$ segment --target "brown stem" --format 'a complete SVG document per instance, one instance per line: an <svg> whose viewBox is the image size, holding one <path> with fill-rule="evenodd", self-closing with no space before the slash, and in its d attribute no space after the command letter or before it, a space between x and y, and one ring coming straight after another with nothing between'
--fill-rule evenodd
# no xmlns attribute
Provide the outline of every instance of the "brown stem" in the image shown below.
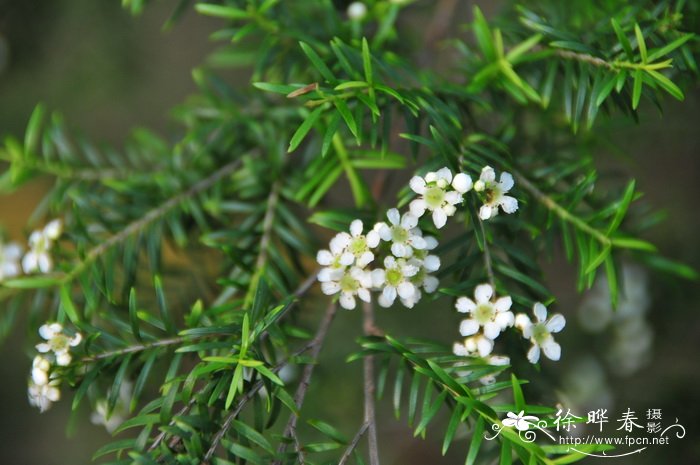
<svg viewBox="0 0 700 465"><path fill-rule="evenodd" d="M368 427L368 437L369 459L370 465L380 465L379 459L376 421L374 399L375 388L374 377L374 356L365 356L363 360L364 380L364 420ZM371 303L363 303L363 326L365 335L374 335L376 328L374 321L374 310Z"/></svg>
<svg viewBox="0 0 700 465"><path fill-rule="evenodd" d="M369 425L368 423L364 422L356 434L351 442L346 449L337 465L345 465L345 464L349 458L359 442L361 438L367 430Z"/></svg>

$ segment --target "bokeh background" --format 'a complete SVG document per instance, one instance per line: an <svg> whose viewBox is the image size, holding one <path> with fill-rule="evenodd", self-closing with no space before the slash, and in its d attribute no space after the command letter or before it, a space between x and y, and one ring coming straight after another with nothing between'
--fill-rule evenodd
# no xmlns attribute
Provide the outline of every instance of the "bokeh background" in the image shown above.
<svg viewBox="0 0 700 465"><path fill-rule="evenodd" d="M215 46L207 37L220 24L188 12L170 31L161 30L173 7L169 2L155 2L141 17L133 18L116 1L72 0L0 0L0 134L22 135L30 113L38 101L60 111L72 127L78 128L92 139L119 146L132 128L142 125L176 138L178 128L169 120L169 110L195 91L190 73ZM525 392L551 405L560 402L580 415L593 408L608 408L611 424L629 406L645 424L647 409L662 409L664 425L677 420L686 427L687 436L628 459L615 459L615 463L700 463L700 317L700 291L696 282L650 273L630 263L623 278L627 291L621 310L614 314L609 310L602 282L582 297L575 290L575 269L557 253L543 260L550 287L558 297L557 308L570 321L561 341L563 360L523 376L534 380ZM619 117L600 117L595 128L606 142L595 147L595 158L604 172L634 176L647 204L667 216L645 238L657 244L664 254L700 270L700 216L698 212L700 161L700 86L686 89L686 102L665 101L663 115L649 106L642 109L639 125ZM34 334L28 334L24 320L0 348L0 464L41 465L88 464L92 453L110 438L102 427L92 425L86 409L71 417L69 401L60 402L43 416L27 404L26 383ZM360 364L344 365L344 359L360 329L359 313L341 313L333 327L309 396L309 415L335 423L352 417L351 426L361 422ZM395 420L388 399L379 405L381 450L385 464L462 463L468 441L456 442L446 457L439 459L440 433L430 434L425 440L414 438L404 419ZM378 324L393 334L433 338L448 345L455 337L459 317L446 305L379 312ZM51 180L38 179L12 195L0 198L0 225L10 239L21 240L26 234L25 222ZM225 73L226 77L241 86L248 86L244 73ZM420 24L422 12L418 9L403 20ZM456 12L467 21L470 5L465 2ZM492 13L497 7L489 2L481 8ZM583 463L603 463L606 459L589 459ZM343 432L352 437L353 428Z"/></svg>

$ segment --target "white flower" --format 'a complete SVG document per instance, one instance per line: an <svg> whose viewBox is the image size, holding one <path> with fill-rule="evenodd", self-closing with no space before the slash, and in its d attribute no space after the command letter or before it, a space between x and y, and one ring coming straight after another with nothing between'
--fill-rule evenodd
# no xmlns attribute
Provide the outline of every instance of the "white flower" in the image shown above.
<svg viewBox="0 0 700 465"><path fill-rule="evenodd" d="M48 384L49 378L50 362L44 356L38 355L33 359L31 375L32 380L35 384L40 386Z"/></svg>
<svg viewBox="0 0 700 465"><path fill-rule="evenodd" d="M405 213L402 217L397 209L393 208L387 211L387 216L390 226L385 223L376 223L375 228L383 241L392 241L391 250L392 254L398 258L411 257L414 248L420 250L426 248L426 243L421 235L421 231L417 228L418 218L410 213Z"/></svg>
<svg viewBox="0 0 700 465"><path fill-rule="evenodd" d="M415 287L415 291L413 295L407 298L401 297L402 304L408 308L412 308L422 298L421 288L428 293L432 293L436 291L439 284L439 279L429 273L438 269L440 265L440 259L436 256L428 255L426 250L416 251L417 255L407 261L409 265L415 266L418 270L416 274L410 277L410 281ZM421 259L418 255L427 255Z"/></svg>
<svg viewBox="0 0 700 465"><path fill-rule="evenodd" d="M39 329L39 334L48 342L37 344L36 348L39 352L44 353L53 352L56 358L56 363L60 366L66 366L71 363L72 358L69 352L71 347L77 346L81 342L82 338L81 333L77 333L72 337L64 334L62 325L58 323L43 324Z"/></svg>
<svg viewBox="0 0 700 465"><path fill-rule="evenodd" d="M494 170L490 166L486 166L482 170L480 178L474 185L474 190L483 194L484 204L480 209L479 216L482 220L486 220L497 215L499 205L506 214L514 213L518 208L518 201L514 197L506 195L514 185L514 181L512 175L506 172L501 173L500 181L496 182L496 176Z"/></svg>
<svg viewBox="0 0 700 465"><path fill-rule="evenodd" d="M413 298L417 290L415 285L411 282L410 278L416 275L420 271L418 267L409 263L403 259L397 259L392 256L387 256L384 261L384 269L378 269L374 271L376 277L375 282L384 287L378 299L379 304L384 307L388 307L393 304L397 296L410 302Z"/></svg>
<svg viewBox="0 0 700 465"><path fill-rule="evenodd" d="M513 300L508 296L499 298L494 302L490 302L494 293L491 285L487 284L483 284L476 287L474 294L476 302L466 297L460 297L456 303L456 309L461 313L469 313L472 317L462 321L460 325L460 333L464 336L469 336L477 333L482 326L485 337L492 340L498 337L501 331L514 324L514 316L510 309Z"/></svg>
<svg viewBox="0 0 700 465"><path fill-rule="evenodd" d="M455 206L463 201L462 195L472 188L472 180L467 174L460 173L453 177L452 172L446 167L434 172L428 172L425 177L415 176L410 180L410 188L421 197L411 201L410 210L415 217L420 217L425 213L426 209L432 212L432 218L436 228L442 228L445 224L448 216L453 216L456 210ZM448 190L451 185L453 190Z"/></svg>
<svg viewBox="0 0 700 465"><path fill-rule="evenodd" d="M45 385L38 385L31 381L29 382L28 393L29 401L31 405L39 408L42 413L49 409L53 402L57 402L60 398L60 392L58 388L59 380L53 380Z"/></svg>
<svg viewBox="0 0 700 465"><path fill-rule="evenodd" d="M369 250L377 247L380 241L379 233L375 230L368 231L367 235L363 235L363 224L361 220L357 219L350 224L350 237L347 246L347 251L355 257L355 265L362 269L374 259L374 254Z"/></svg>
<svg viewBox="0 0 700 465"><path fill-rule="evenodd" d="M340 294L339 302L342 307L348 309L354 309L356 305L355 296L366 302L371 302L371 297L369 289L373 284L373 273L357 267L352 267L342 271L338 275L332 276L330 280L321 283L322 292L327 295Z"/></svg>
<svg viewBox="0 0 700 465"><path fill-rule="evenodd" d="M463 343L455 343L453 346L453 354L460 356L468 356L473 357L475 356L486 357L491 354L494 345L493 340L486 337L482 334L476 334L476 335L465 338Z"/></svg>
<svg viewBox="0 0 700 465"><path fill-rule="evenodd" d="M517 415L512 412L507 412L507 418L502 421L503 425L509 427L514 427L520 431L526 431L529 429L531 422L535 422L539 421L539 418L534 416L526 416L524 411L520 411Z"/></svg>
<svg viewBox="0 0 700 465"><path fill-rule="evenodd" d="M547 320L547 310L545 306L539 302L534 304L533 311L537 321L534 324L527 315L521 313L516 316L515 326L522 331L523 336L531 341L533 344L527 355L528 360L533 364L538 362L540 355L540 350L542 350L547 358L556 361L560 359L561 352L561 348L559 344L555 342L552 333L556 333L560 331L565 327L566 321L563 315L557 313Z"/></svg>
<svg viewBox="0 0 700 465"><path fill-rule="evenodd" d="M321 269L318 275L319 282L326 282L331 280L335 277L342 275L343 270L354 263L355 257L351 253L347 251L347 247L350 243L352 238L347 232L341 232L334 237L330 242L329 246L330 250L320 250L317 254L317 262L326 268Z"/></svg>
<svg viewBox="0 0 700 465"><path fill-rule="evenodd" d="M367 12L367 8L365 4L361 2L357 1L350 4L347 9L347 13L348 17L352 20L361 20L366 16Z"/></svg>
<svg viewBox="0 0 700 465"><path fill-rule="evenodd" d="M37 271L44 273L48 273L52 269L53 265L51 257L49 253L54 241L62 234L62 225L61 220L57 219L50 222L41 230L37 230L32 233L29 238L29 245L30 249L25 255L22 260L22 267L26 273L31 273Z"/></svg>
<svg viewBox="0 0 700 465"><path fill-rule="evenodd" d="M95 405L95 409L91 415L91 422L96 425L103 425L108 432L111 433L126 420L129 411L129 407L132 391L132 383L124 380L121 384L117 401L111 413L108 412L108 403L107 399L99 399Z"/></svg>
<svg viewBox="0 0 700 465"><path fill-rule="evenodd" d="M4 245L0 240L0 281L17 276L20 272L19 260L22 254L22 250L21 246L13 242Z"/></svg>

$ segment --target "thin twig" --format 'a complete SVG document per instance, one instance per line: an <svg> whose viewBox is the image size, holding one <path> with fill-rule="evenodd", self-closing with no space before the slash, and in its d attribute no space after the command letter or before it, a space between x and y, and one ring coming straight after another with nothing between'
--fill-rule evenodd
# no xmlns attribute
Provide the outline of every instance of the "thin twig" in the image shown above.
<svg viewBox="0 0 700 465"><path fill-rule="evenodd" d="M586 63L598 67L606 68L611 70L615 70L616 68L613 64L603 59L594 56L589 54L573 52L573 51L559 49L555 52L559 56L566 59L570 59Z"/></svg>
<svg viewBox="0 0 700 465"><path fill-rule="evenodd" d="M495 279L493 269L492 260L483 222L479 217L479 223L482 236L483 240L483 248L484 262L487 273L488 280L491 286L495 291Z"/></svg>
<svg viewBox="0 0 700 465"><path fill-rule="evenodd" d="M90 356L85 357L81 359L82 362L87 363L105 359L115 356L123 355L131 353L144 351L156 347L161 347L179 344L187 341L191 341L213 336L215 335L205 335L207 336L191 337L176 337L158 340L148 343L137 344L123 348L107 351Z"/></svg>
<svg viewBox="0 0 700 465"><path fill-rule="evenodd" d="M364 420L368 427L368 438L369 460L370 465L380 465L379 459L374 399L375 388L374 377L374 356L365 356L363 360L364 382ZM363 305L363 327L365 335L372 335L377 330L374 321L374 310L372 304L364 302Z"/></svg>
<svg viewBox="0 0 700 465"><path fill-rule="evenodd" d="M311 342L312 348L310 353L311 363L305 365L301 378L294 397L294 401L297 411L301 410L319 354L331 323L336 313L337 307L336 303L331 303L323 317L315 336ZM283 439L278 447L277 451L278 457L285 453L287 445L284 441L285 438L294 438L297 442L296 430L297 421L299 417L293 411L283 433ZM304 460L298 442L295 445L297 454L300 456L300 463ZM281 464L280 458L274 462L274 464Z"/></svg>
<svg viewBox="0 0 700 465"><path fill-rule="evenodd" d="M361 438L367 430L369 425L367 422L364 422L356 434L351 442L346 449L337 465L345 465L345 464L349 458L359 442Z"/></svg>
<svg viewBox="0 0 700 465"><path fill-rule="evenodd" d="M205 455L202 464L208 464L215 452L220 442L226 434L231 426L233 420L237 417L244 406L263 385L262 379L253 385L248 393L241 398L235 408L229 413L221 427L212 440L210 447ZM335 311L335 306L329 306L324 316L315 336L312 340L286 360L277 365L273 370L275 373L288 364L290 359L302 354L309 350L315 349L316 346L322 344Z"/></svg>

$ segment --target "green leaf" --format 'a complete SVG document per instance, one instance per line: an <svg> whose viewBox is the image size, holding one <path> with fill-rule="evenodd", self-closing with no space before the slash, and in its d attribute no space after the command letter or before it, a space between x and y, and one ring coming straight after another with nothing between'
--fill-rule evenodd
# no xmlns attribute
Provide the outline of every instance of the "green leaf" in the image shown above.
<svg viewBox="0 0 700 465"><path fill-rule="evenodd" d="M24 149L25 154L36 155L38 149L38 145L41 138L41 126L44 120L45 108L42 104L38 104L32 113L25 132Z"/></svg>
<svg viewBox="0 0 700 465"><path fill-rule="evenodd" d="M246 19L250 16L247 11L229 6L211 4L207 3L197 3L195 6L195 10L199 13L204 15L234 20Z"/></svg>
<svg viewBox="0 0 700 465"><path fill-rule="evenodd" d="M612 248L611 244L606 244L601 251L593 260L589 262L583 274L588 274L593 272L601 263L607 259L611 252Z"/></svg>
<svg viewBox="0 0 700 465"><path fill-rule="evenodd" d="M482 442L483 438L483 432L485 427L485 423L484 418L480 416L477 421L474 427L471 440L465 464L468 465L472 465L474 464Z"/></svg>
<svg viewBox="0 0 700 465"><path fill-rule="evenodd" d="M70 284L63 284L60 289L60 295L61 307L65 312L68 317L72 323L76 324L80 322L80 317L71 297Z"/></svg>
<svg viewBox="0 0 700 465"><path fill-rule="evenodd" d="M336 441L342 444L347 444L348 442L345 436L339 431L331 425L327 423L320 420L310 419L306 422L318 430L323 434Z"/></svg>
<svg viewBox="0 0 700 465"><path fill-rule="evenodd" d="M288 153L294 151L300 144L319 118L323 111L323 107L318 107L312 112L306 118L303 122L297 129L293 135L290 141L288 149Z"/></svg>
<svg viewBox="0 0 700 465"><path fill-rule="evenodd" d="M461 422L460 420L463 412L463 408L460 403L453 407L453 411L448 424L445 434L442 446L442 455L444 456L448 450L451 443L453 439L458 426Z"/></svg>
<svg viewBox="0 0 700 465"><path fill-rule="evenodd" d="M667 55L679 47L680 47L695 36L693 33L684 34L670 43L660 48L651 50L648 55L648 59L651 63L657 59Z"/></svg>
<svg viewBox="0 0 700 465"><path fill-rule="evenodd" d="M300 42L300 46L318 72L322 75L325 80L332 83L336 81L336 79L330 70L317 53L307 44L303 42Z"/></svg>
<svg viewBox="0 0 700 465"><path fill-rule="evenodd" d="M633 60L634 57L631 45L628 38L622 30L619 24L615 18L611 18L611 23L613 27L614 31L617 36L619 41L629 60Z"/></svg>
<svg viewBox="0 0 700 465"><path fill-rule="evenodd" d="M635 24L635 34L641 58L642 63L648 63L647 51L645 41L641 30L638 24Z"/></svg>
<svg viewBox="0 0 700 465"><path fill-rule="evenodd" d="M680 101L684 101L684 95L681 89L667 77L661 73L657 71L653 70L646 70L647 73L668 93L675 98Z"/></svg>
<svg viewBox="0 0 700 465"><path fill-rule="evenodd" d="M628 184L620 201L619 201L615 210L615 215L608 228L606 235L608 236L617 230L624 218L631 203L634 198L635 190L635 180L631 180Z"/></svg>
<svg viewBox="0 0 700 465"><path fill-rule="evenodd" d="M141 339L139 320L137 314L137 309L136 290L132 287L129 294L129 299L128 303L129 311L129 317L133 336L139 341L143 340Z"/></svg>
<svg viewBox="0 0 700 465"><path fill-rule="evenodd" d="M640 239L629 237L623 237L617 236L612 238L611 239L612 245L616 247L637 250L651 252L655 252L657 249L655 245L646 241Z"/></svg>
<svg viewBox="0 0 700 465"><path fill-rule="evenodd" d="M632 97L632 104L633 110L637 108L639 104L642 90L643 72L641 69L637 69L634 74L633 90Z"/></svg>
<svg viewBox="0 0 700 465"><path fill-rule="evenodd" d="M362 51L363 65L365 77L367 84L371 87L373 84L373 73L371 61L372 60L367 40L363 36L362 43Z"/></svg>
<svg viewBox="0 0 700 465"><path fill-rule="evenodd" d="M359 145L359 138L358 127L354 117L347 104L344 100L340 99L334 100L334 104L340 114L351 132L358 142Z"/></svg>
<svg viewBox="0 0 700 465"><path fill-rule="evenodd" d="M60 276L52 275L38 275L36 276L30 276L2 281L1 285L9 288L22 289L38 289L55 286L61 282Z"/></svg>
<svg viewBox="0 0 700 465"><path fill-rule="evenodd" d="M170 314L168 308L163 288L162 281L159 275L154 276L154 285L156 294L156 298L160 312L161 319L168 333L175 334L176 330Z"/></svg>
<svg viewBox="0 0 700 465"><path fill-rule="evenodd" d="M324 134L323 139L321 153L322 157L325 157L329 150L332 143L333 137L337 131L341 117L340 112L334 112L330 118L328 125Z"/></svg>
<svg viewBox="0 0 700 465"><path fill-rule="evenodd" d="M295 86L291 85L275 84L264 82L255 82L251 85L261 90L276 93L287 95L292 92L304 86Z"/></svg>
<svg viewBox="0 0 700 465"><path fill-rule="evenodd" d="M497 56L493 40L493 36L485 18L478 6L474 6L473 13L474 18L473 27L474 32L477 42L485 57L490 61L494 61Z"/></svg>
<svg viewBox="0 0 700 465"><path fill-rule="evenodd" d="M515 374L511 374L511 380L513 395L514 399L515 409L518 412L525 410L525 406L526 406L524 397L520 383Z"/></svg>

